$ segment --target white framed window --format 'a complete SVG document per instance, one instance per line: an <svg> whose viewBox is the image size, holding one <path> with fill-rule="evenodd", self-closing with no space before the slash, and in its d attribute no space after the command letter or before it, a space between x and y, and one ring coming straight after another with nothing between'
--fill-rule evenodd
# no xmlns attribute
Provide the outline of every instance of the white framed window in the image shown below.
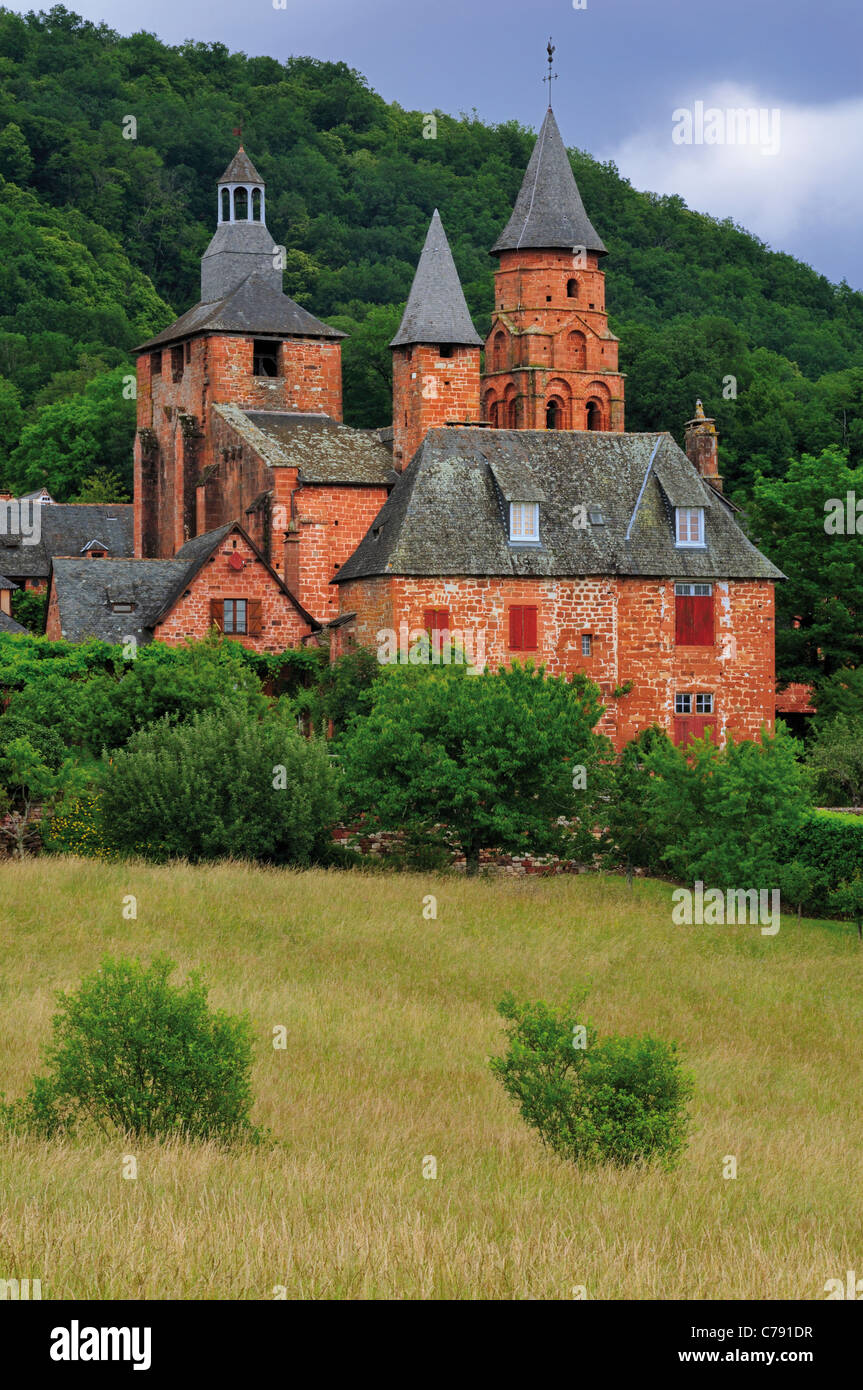
<svg viewBox="0 0 863 1390"><path fill-rule="evenodd" d="M532 544L539 544L539 502L510 502L510 541Z"/></svg>
<svg viewBox="0 0 863 1390"><path fill-rule="evenodd" d="M712 595L712 583L697 583L677 582L675 585L675 595L678 597L708 597Z"/></svg>
<svg viewBox="0 0 863 1390"><path fill-rule="evenodd" d="M581 641L581 651L583 656L590 656L592 652L592 634L582 634Z"/></svg>
<svg viewBox="0 0 863 1390"><path fill-rule="evenodd" d="M690 715L692 712L692 693L677 693L675 696L675 714L680 715Z"/></svg>
<svg viewBox="0 0 863 1390"><path fill-rule="evenodd" d="M676 519L676 546L681 547L701 547L705 546L704 531L704 508L683 508L677 507L675 511Z"/></svg>
<svg viewBox="0 0 863 1390"><path fill-rule="evenodd" d="M695 699L695 713L702 715L708 715L714 713L714 697L712 693L697 693Z"/></svg>

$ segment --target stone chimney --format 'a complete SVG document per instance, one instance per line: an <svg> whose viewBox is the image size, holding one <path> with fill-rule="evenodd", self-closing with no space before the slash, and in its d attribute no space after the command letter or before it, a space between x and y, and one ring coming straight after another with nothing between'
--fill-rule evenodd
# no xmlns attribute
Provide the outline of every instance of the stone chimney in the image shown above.
<svg viewBox="0 0 863 1390"><path fill-rule="evenodd" d="M685 452L702 477L707 481L719 492L723 492L723 483L718 471L718 439L714 419L705 417L702 402L697 399L695 417L687 422L685 432Z"/></svg>

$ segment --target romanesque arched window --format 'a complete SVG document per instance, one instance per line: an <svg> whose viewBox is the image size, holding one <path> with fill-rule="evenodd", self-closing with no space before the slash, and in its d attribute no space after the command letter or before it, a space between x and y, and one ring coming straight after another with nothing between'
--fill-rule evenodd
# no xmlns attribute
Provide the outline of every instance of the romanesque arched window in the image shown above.
<svg viewBox="0 0 863 1390"><path fill-rule="evenodd" d="M244 187L236 187L234 191L234 217L236 221L248 220L248 190Z"/></svg>
<svg viewBox="0 0 863 1390"><path fill-rule="evenodd" d="M256 187L252 189L252 220L258 222L262 221L262 192L260 188Z"/></svg>
<svg viewBox="0 0 863 1390"><path fill-rule="evenodd" d="M567 297L571 299L578 299L578 281L574 278L570 278L567 282Z"/></svg>
<svg viewBox="0 0 863 1390"><path fill-rule="evenodd" d="M506 351L506 334L502 329L494 334L493 345L493 370L501 370L505 367Z"/></svg>
<svg viewBox="0 0 863 1390"><path fill-rule="evenodd" d="M564 428L563 413L563 403L553 396L548 402L546 406L546 429L553 430L558 430Z"/></svg>
<svg viewBox="0 0 863 1390"><path fill-rule="evenodd" d="M588 430L603 430L602 409L600 402L593 398L586 403L586 422Z"/></svg>

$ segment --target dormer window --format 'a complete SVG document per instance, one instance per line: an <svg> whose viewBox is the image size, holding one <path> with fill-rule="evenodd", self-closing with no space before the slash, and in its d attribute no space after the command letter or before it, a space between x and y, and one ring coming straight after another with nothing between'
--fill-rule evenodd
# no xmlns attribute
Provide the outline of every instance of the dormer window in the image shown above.
<svg viewBox="0 0 863 1390"><path fill-rule="evenodd" d="M540 541L539 528L539 502L510 502L510 527L509 540L514 543L539 545Z"/></svg>
<svg viewBox="0 0 863 1390"><path fill-rule="evenodd" d="M705 547L704 528L704 509L696 507L679 507L675 509L676 527L676 547Z"/></svg>

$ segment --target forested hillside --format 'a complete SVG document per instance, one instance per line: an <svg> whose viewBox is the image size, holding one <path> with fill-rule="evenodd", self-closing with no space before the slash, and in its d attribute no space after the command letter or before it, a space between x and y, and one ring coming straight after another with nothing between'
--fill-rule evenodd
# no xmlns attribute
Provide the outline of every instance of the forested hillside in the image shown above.
<svg viewBox="0 0 863 1390"><path fill-rule="evenodd" d="M146 32L125 39L58 6L37 16L0 12L0 481L15 489L47 483L60 499L130 489L133 403L122 394L132 346L197 301L200 257L214 229L216 180L236 149L235 126L268 186L267 226L287 250L286 291L317 314L350 332L344 348L346 418L362 427L389 423L389 338L399 317L432 210L440 208L477 328L488 330L494 262L487 251L509 215L535 136L513 121L495 126L437 113L436 138L424 138L424 114L389 104L343 63L237 55L218 43L168 46ZM625 373L628 429L666 428L680 437L698 394L719 423L725 483L737 500L748 501L756 471L783 478L790 458L832 446L847 447L852 467L863 462L863 295L766 246L730 221L719 222L688 209L681 199L638 191L611 166L573 149L572 163L589 214L607 245L607 299Z"/></svg>

